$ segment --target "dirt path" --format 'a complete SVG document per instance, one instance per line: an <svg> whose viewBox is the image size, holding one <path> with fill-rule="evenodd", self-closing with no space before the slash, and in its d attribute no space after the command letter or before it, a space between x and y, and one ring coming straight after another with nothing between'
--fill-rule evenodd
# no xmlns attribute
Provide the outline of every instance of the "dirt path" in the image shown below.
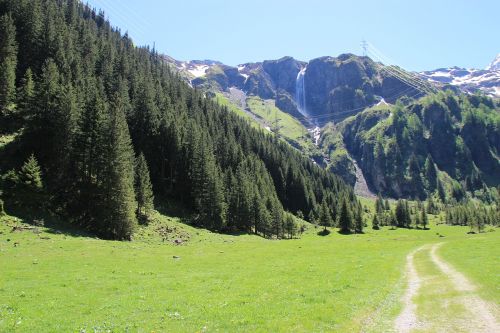
<svg viewBox="0 0 500 333"><path fill-rule="evenodd" d="M407 288L402 298L403 310L394 322L394 331L400 332L500 332L500 325L498 319L499 312L497 306L484 300L476 294L477 287L451 265L440 258L437 252L441 244L425 245L409 253L407 257L406 270Z"/></svg>
<svg viewBox="0 0 500 333"><path fill-rule="evenodd" d="M429 246L423 246L407 254L406 262L406 277L408 285L402 300L403 302L403 309L399 316L395 319L395 330L398 332L409 332L414 329L419 328L423 325L418 322L416 312L417 306L412 300L418 293L421 283L421 279L418 274L415 266L414 259L415 254Z"/></svg>

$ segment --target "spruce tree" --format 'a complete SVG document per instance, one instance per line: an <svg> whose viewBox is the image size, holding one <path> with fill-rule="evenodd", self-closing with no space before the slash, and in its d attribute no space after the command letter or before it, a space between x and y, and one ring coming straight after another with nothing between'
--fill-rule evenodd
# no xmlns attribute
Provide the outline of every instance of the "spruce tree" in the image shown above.
<svg viewBox="0 0 500 333"><path fill-rule="evenodd" d="M331 226L332 224L332 220L328 206L326 202L326 199L324 198L320 207L319 222L320 225L324 227L324 231L326 232L327 228Z"/></svg>
<svg viewBox="0 0 500 333"><path fill-rule="evenodd" d="M136 158L135 173L135 188L137 204L137 214L139 218L148 216L154 208L154 197L153 193L152 186L150 179L149 169L145 158L143 153L139 153L141 154Z"/></svg>
<svg viewBox="0 0 500 333"><path fill-rule="evenodd" d="M23 165L19 173L19 177L20 183L26 187L31 189L37 191L43 188L41 172L41 169L35 156L32 154Z"/></svg>
<svg viewBox="0 0 500 333"><path fill-rule="evenodd" d="M352 228L353 226L352 215L346 199L344 199L341 207L339 221L340 232L346 234L351 233Z"/></svg>
<svg viewBox="0 0 500 333"><path fill-rule="evenodd" d="M363 212L361 204L359 204L355 215L354 222L354 229L356 233L363 233L364 224L363 217Z"/></svg>
<svg viewBox="0 0 500 333"><path fill-rule="evenodd" d="M390 211L390 204L388 199L385 200L384 208L386 211Z"/></svg>
<svg viewBox="0 0 500 333"><path fill-rule="evenodd" d="M29 121L31 116L30 112L33 108L33 104L34 102L33 98L35 94L35 84L33 78L33 74L31 68L28 68L25 73L21 81L21 85L18 91L17 96L18 99L17 106L20 115Z"/></svg>
<svg viewBox="0 0 500 333"><path fill-rule="evenodd" d="M10 14L6 14L0 17L0 115L6 116L12 109L15 102L16 94L16 77L17 59L18 45L16 41L16 28L14 24L14 21Z"/></svg>
<svg viewBox="0 0 500 333"><path fill-rule="evenodd" d="M380 229L380 225L379 221L378 214L374 214L372 222L372 229L377 230L379 230Z"/></svg>
<svg viewBox="0 0 500 333"><path fill-rule="evenodd" d="M42 174L41 169L35 156L32 154L26 161L18 172L17 179L19 183L16 185L17 189L15 196L16 196L15 200L18 204L22 204L23 207L28 208L28 214L32 214L45 205L44 199L42 196L43 189Z"/></svg>
<svg viewBox="0 0 500 333"><path fill-rule="evenodd" d="M133 231L137 223L135 212L137 208L137 204L134 191L134 156L128 128L123 111L123 96L115 95L114 99L111 104L108 128L108 137L107 152L105 162L104 193L104 211L100 212L103 219L103 226L101 230L104 231L104 236L119 240L130 240Z"/></svg>
<svg viewBox="0 0 500 333"><path fill-rule="evenodd" d="M428 221L428 217L425 209L422 209L421 212L421 220L420 218L423 228L423 229L427 229Z"/></svg>
<svg viewBox="0 0 500 333"><path fill-rule="evenodd" d="M436 168L433 160L431 155L429 154L428 153L424 166L425 179L427 187L430 193L431 193L436 189L437 185L437 181L438 181Z"/></svg>

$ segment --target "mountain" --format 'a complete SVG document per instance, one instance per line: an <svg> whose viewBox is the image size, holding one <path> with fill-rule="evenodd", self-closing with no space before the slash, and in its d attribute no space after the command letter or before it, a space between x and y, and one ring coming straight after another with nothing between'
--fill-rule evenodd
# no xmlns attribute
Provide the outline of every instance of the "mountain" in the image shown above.
<svg viewBox="0 0 500 333"><path fill-rule="evenodd" d="M189 79L192 86L206 91L230 93L230 89L236 89L248 96L257 96L263 99L273 99L281 110L299 118L305 123L321 125L334 120L341 120L383 100L392 103L404 96L417 97L422 95L421 91L415 87L413 74L392 66L388 67L373 61L367 57L362 57L351 54L343 54L337 57L323 57L304 62L290 57L254 63L243 64L233 67L210 61L171 62L179 72ZM303 105L299 105L298 96L303 96Z"/></svg>
<svg viewBox="0 0 500 333"><path fill-rule="evenodd" d="M190 82L194 87L217 95L220 101L222 95L246 112L260 121L266 114L253 108L255 98L272 102L277 109L301 121L307 129L316 126L313 139L312 129L299 141L291 140L285 122L280 130L279 135L327 170L342 177L346 182L356 188L358 194L369 196L379 193L396 198L424 198L434 193L436 187L429 186L428 177L421 172L428 158L435 162L440 181L440 195L443 200L460 200L468 192L489 199L488 187L499 185L498 148L495 143L498 136L498 105L493 101L475 96L462 96L462 92L474 93L479 89L496 94L500 72L493 70L467 70L456 68L442 69L418 74L408 72L393 66L385 66L366 57L345 54L337 57L321 57L306 63L290 57L230 67L213 61L175 63L178 71L191 75ZM480 142L481 157L476 154L479 149L467 145L473 135L465 121L471 115L480 123L478 131L487 131L488 140ZM423 130L404 140L396 135L394 127L403 126L406 135L417 127ZM394 125L392 115L401 108L402 125ZM272 115L264 125L271 130L273 126ZM489 115L483 119L479 110L481 105ZM317 149L305 148L311 140L316 144ZM438 128L449 132L447 136L434 130ZM394 106L399 98L402 104ZM378 139L380 146L373 145ZM489 67L494 69L496 61ZM421 147L416 152L413 147ZM434 120L429 124L428 117ZM281 114L275 118L284 118Z"/></svg>
<svg viewBox="0 0 500 333"><path fill-rule="evenodd" d="M431 71L426 71L419 73L420 76L428 81L441 86L452 86L457 87L464 92L471 93L482 92L489 96L496 98L500 98L500 55L498 55L492 63L485 69L468 69L456 67L442 68Z"/></svg>

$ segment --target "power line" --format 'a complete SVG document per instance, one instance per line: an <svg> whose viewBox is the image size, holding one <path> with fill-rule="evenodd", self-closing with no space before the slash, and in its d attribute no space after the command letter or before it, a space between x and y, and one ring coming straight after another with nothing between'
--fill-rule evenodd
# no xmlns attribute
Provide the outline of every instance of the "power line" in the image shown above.
<svg viewBox="0 0 500 333"><path fill-rule="evenodd" d="M406 84L408 80L414 85L416 85L419 89L423 90L427 93L432 93L437 91L435 87L426 82L416 75L410 72L404 71L398 66L386 66L385 71L387 71L391 74L399 79L404 79ZM367 43L368 52L370 52L375 58L388 65L395 62L386 56L374 46L371 43Z"/></svg>

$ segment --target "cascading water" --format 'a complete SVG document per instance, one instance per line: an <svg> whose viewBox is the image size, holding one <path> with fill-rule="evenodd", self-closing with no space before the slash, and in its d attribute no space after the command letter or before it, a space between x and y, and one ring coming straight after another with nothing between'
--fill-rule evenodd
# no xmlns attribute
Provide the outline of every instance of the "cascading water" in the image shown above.
<svg viewBox="0 0 500 333"><path fill-rule="evenodd" d="M299 72L297 76L296 83L296 94L295 99L297 106L299 112L305 117L307 121L312 127L308 129L314 139L315 144L318 146L321 134L321 130L316 123L316 122L311 120L307 110L306 103L306 94L305 79L305 75L307 67L303 67Z"/></svg>
<svg viewBox="0 0 500 333"><path fill-rule="evenodd" d="M308 116L306 106L305 82L304 78L305 78L306 67L303 67L299 72L297 76L296 83L296 102L298 109L298 110L303 116L307 118Z"/></svg>

